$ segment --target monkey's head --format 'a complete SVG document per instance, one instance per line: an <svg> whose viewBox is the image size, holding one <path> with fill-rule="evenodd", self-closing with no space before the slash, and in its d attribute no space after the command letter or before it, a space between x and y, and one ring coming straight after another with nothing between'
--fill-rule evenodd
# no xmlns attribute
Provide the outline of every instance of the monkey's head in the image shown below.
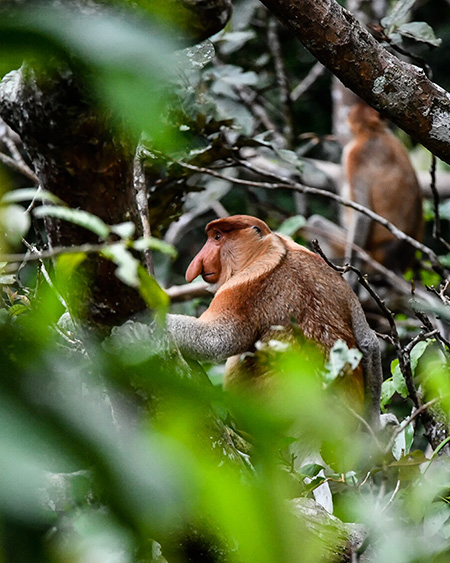
<svg viewBox="0 0 450 563"><path fill-rule="evenodd" d="M233 275L244 268L267 248L266 237L272 233L269 227L260 219L245 215L237 215L215 220L207 225L205 230L208 238L204 246L192 261L186 272L186 281L191 283L199 274L207 283L216 284L218 288Z"/></svg>
<svg viewBox="0 0 450 563"><path fill-rule="evenodd" d="M349 126L353 134L356 135L366 131L377 131L385 129L386 125L385 121L377 111L365 103L359 103L351 107L348 117Z"/></svg>

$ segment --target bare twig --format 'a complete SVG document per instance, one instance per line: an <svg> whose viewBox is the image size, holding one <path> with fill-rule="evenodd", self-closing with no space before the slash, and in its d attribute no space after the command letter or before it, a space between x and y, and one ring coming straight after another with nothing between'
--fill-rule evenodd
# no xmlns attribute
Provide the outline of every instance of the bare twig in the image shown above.
<svg viewBox="0 0 450 563"><path fill-rule="evenodd" d="M424 412L430 407L442 400L442 396L431 400L426 403L422 404L419 408L415 409L409 417L403 420L401 424L395 428L389 441L385 449L385 453L389 452L392 448L396 438L400 433L420 415Z"/></svg>
<svg viewBox="0 0 450 563"><path fill-rule="evenodd" d="M34 184L38 184L39 180L32 170L26 165L23 165L12 158L1 152L0 153L0 160L5 164L11 168L22 174L33 181Z"/></svg>
<svg viewBox="0 0 450 563"><path fill-rule="evenodd" d="M16 144L12 138L7 134L2 139L16 163L22 167L22 169L26 170L28 175L31 175L37 178L34 173L25 161L22 156Z"/></svg>
<svg viewBox="0 0 450 563"><path fill-rule="evenodd" d="M351 248L357 253L359 258L365 263L369 265L371 269L382 275L398 290L399 290L406 295L411 295L411 286L406 280L398 275L394 272L375 260L361 247L355 243L351 243ZM308 232L317 236L327 237L329 234L325 229L321 229L320 227L308 225ZM342 244L346 244L345 235L342 239ZM332 239L336 242L336 236Z"/></svg>
<svg viewBox="0 0 450 563"><path fill-rule="evenodd" d="M323 75L326 70L324 66L320 62L316 62L302 81L295 87L291 93L291 97L292 101L296 101L307 92L309 88L311 88L318 78Z"/></svg>
<svg viewBox="0 0 450 563"><path fill-rule="evenodd" d="M3 163L32 180L33 184L39 184L39 180L35 173L25 161L22 156L16 143L20 143L20 139L7 125L3 123L1 140L7 148L11 156L7 155L0 151L0 159Z"/></svg>
<svg viewBox="0 0 450 563"><path fill-rule="evenodd" d="M289 84L287 77L281 46L278 33L279 29L279 23L273 16L269 16L267 30L268 45L274 64L276 80L277 82L284 121L283 133L287 141L288 146L292 146L295 138L295 130L292 103Z"/></svg>
<svg viewBox="0 0 450 563"><path fill-rule="evenodd" d="M173 286L166 289L165 291L170 298L172 302L176 302L189 300L198 297L202 297L211 295L210 285L205 282L199 281L201 282L196 282L179 286Z"/></svg>
<svg viewBox="0 0 450 563"><path fill-rule="evenodd" d="M312 240L311 244L316 253L320 255L331 268L341 273L345 273L351 271L357 275L359 283L365 288L374 300L385 317L388 321L390 326L392 335L391 338L393 345L396 338L399 342L399 337L395 323L393 318L393 314L383 301L373 289L367 280L367 276L363 275L357 268L349 264L345 264L345 266L337 266L330 261L321 248L317 240Z"/></svg>
<svg viewBox="0 0 450 563"><path fill-rule="evenodd" d="M285 139L281 132L277 130L277 126L270 117L267 112L262 103L260 103L259 96L257 93L248 87L242 86L235 86L234 88L245 106L249 109L267 131L271 131L271 134L274 138L277 145L283 146L285 142Z"/></svg>
<svg viewBox="0 0 450 563"><path fill-rule="evenodd" d="M384 507L381 508L381 512L383 512L388 509L389 506L393 503L394 499L398 492L400 488L401 481L399 480L398 479L394 490L389 500Z"/></svg>
<svg viewBox="0 0 450 563"><path fill-rule="evenodd" d="M410 352L402 347L392 311L387 306L385 302L381 299L368 282L366 277L354 266L347 264L342 268L331 263L323 252L317 241L312 241L312 245L315 251L334 269L342 273L349 271L354 272L358 277L358 281L368 292L375 301L383 315L387 320L389 324L391 332L390 340L395 349L399 362L399 366L406 383L409 395L416 408L420 408L421 404L414 382L410 361Z"/></svg>
<svg viewBox="0 0 450 563"><path fill-rule="evenodd" d="M430 320L425 313L421 312L414 307L413 308L415 315L429 332L433 332L434 328ZM444 346L450 347L450 342L444 337L440 331L436 331L436 339L440 346L442 353L446 354Z"/></svg>
<svg viewBox="0 0 450 563"><path fill-rule="evenodd" d="M144 237L151 237L151 230L149 213L145 180L145 175L140 152L139 145L136 150L134 161L133 172L134 186L136 193L136 199L137 207L141 222ZM154 274L154 268L153 255L151 249L147 248L143 252L144 259L148 273L153 276Z"/></svg>
<svg viewBox="0 0 450 563"><path fill-rule="evenodd" d="M350 407L346 407L352 415L362 424L371 436L379 450L382 451L381 445L376 435L374 430L364 417L358 414L355 410Z"/></svg>
<svg viewBox="0 0 450 563"><path fill-rule="evenodd" d="M410 355L410 354L415 345L419 343L420 342L436 337L438 330L431 327L431 330L428 332L422 332L414 337L409 343L405 345L403 349L406 354Z"/></svg>
<svg viewBox="0 0 450 563"><path fill-rule="evenodd" d="M343 273L347 271L353 271L358 277L359 282L369 293L376 302L384 316L388 320L391 330L391 335L388 337L395 350L399 362L399 366L407 387L408 394L414 405L420 415L425 428L425 432L431 444L434 429L437 424L435 417L429 412L427 408L423 408L420 397L416 389L413 376L410 358L410 354L414 345L419 341L436 335L437 331L433 330L428 333L423 333L419 335L408 345L403 348L401 345L400 339L394 319L393 314L368 283L366 277L362 275L358 269L350 265L346 265L342 268L331 263L324 254L316 240L312 242L313 247L332 268Z"/></svg>
<svg viewBox="0 0 450 563"><path fill-rule="evenodd" d="M40 260L41 264L40 265L40 269L43 276L45 280L49 286L54 292L57 298L66 310L68 310L67 304L63 297L59 291L57 291L49 274L43 262ZM40 254L28 241L24 240L22 241L28 249L31 255Z"/></svg>
<svg viewBox="0 0 450 563"><path fill-rule="evenodd" d="M440 289L439 296L441 299L443 303L448 304L449 300L449 297L445 295L450 286L450 279L447 279L444 284L443 283Z"/></svg>

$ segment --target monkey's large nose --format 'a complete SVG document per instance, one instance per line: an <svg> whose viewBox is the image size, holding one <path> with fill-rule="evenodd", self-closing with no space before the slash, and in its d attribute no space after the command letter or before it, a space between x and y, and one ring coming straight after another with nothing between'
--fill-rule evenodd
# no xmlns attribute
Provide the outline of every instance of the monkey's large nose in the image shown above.
<svg viewBox="0 0 450 563"><path fill-rule="evenodd" d="M185 275L186 281L189 283L193 281L197 276L202 275L203 277L203 263L202 259L197 256L192 261L188 267L188 268Z"/></svg>

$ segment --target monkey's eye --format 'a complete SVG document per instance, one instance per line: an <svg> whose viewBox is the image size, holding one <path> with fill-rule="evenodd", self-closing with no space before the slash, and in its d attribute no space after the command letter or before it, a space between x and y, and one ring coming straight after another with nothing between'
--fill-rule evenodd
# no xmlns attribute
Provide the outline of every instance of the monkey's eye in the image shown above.
<svg viewBox="0 0 450 563"><path fill-rule="evenodd" d="M260 228L256 226L252 226L253 229L259 234L261 234L261 230Z"/></svg>
<svg viewBox="0 0 450 563"><path fill-rule="evenodd" d="M219 240L222 238L222 234L218 232L216 232L214 236L214 240L218 241Z"/></svg>

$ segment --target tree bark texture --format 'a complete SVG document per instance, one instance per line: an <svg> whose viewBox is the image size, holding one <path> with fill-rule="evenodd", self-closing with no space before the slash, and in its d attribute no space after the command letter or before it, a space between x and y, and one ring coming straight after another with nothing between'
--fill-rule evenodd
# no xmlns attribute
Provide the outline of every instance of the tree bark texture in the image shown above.
<svg viewBox="0 0 450 563"><path fill-rule="evenodd" d="M71 208L86 210L111 225L130 220L138 225L133 182L133 146L116 131L86 102L72 74L68 71L65 77L53 77L37 82L31 73L25 78L22 71L14 71L5 77L0 86L0 115L11 128L18 133L31 160L42 187L58 196ZM74 312L83 315L94 324L105 325L116 324L146 307L138 292L119 281L114 272L115 265L101 257L91 256L82 266L89 276L89 287L84 286L80 291L89 290L83 299L75 299L78 304L83 303L83 311ZM69 222L46 219L46 229L50 244L54 246L69 246L98 241L94 234Z"/></svg>
<svg viewBox="0 0 450 563"><path fill-rule="evenodd" d="M263 4L291 29L308 50L349 88L372 106L381 112L442 160L450 163L450 94L427 78L422 70L415 66L400 60L380 45L368 31L364 29L354 17L334 0L260 0Z"/></svg>
<svg viewBox="0 0 450 563"><path fill-rule="evenodd" d="M0 116L21 138L42 187L58 196L71 208L82 209L99 217L110 225L132 220L136 226L137 235L141 234L142 226L138 214L133 176L135 143L124 136L92 102L81 86L81 78L66 68L59 73L37 79L30 70L12 72L0 82ZM73 302L83 310L71 311L96 326L108 327L119 324L135 313L146 307L137 290L122 283L115 275L115 264L94 254L84 261L83 269L88 275L88 283L80 286ZM202 40L222 29L231 15L231 0L167 0L174 18L179 17L184 24L181 28L183 44ZM67 222L47 219L45 225L50 244L54 246L75 246L88 242L98 242L93 233ZM74 0L74 5L83 11L85 0ZM170 207L172 192L166 198L166 207Z"/></svg>

